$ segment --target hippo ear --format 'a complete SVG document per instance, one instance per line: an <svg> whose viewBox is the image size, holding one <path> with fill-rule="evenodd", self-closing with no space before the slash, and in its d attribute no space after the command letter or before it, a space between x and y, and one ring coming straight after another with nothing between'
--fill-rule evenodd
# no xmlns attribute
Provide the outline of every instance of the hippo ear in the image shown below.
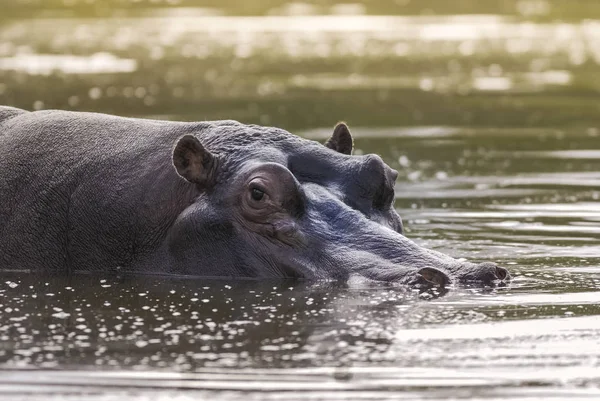
<svg viewBox="0 0 600 401"><path fill-rule="evenodd" d="M217 160L201 143L194 135L185 135L179 139L173 151L173 164L178 174L185 179L190 182L197 184L202 187L208 187L213 182L217 164Z"/></svg>
<svg viewBox="0 0 600 401"><path fill-rule="evenodd" d="M332 135L325 144L325 146L340 153L348 155L352 154L353 146L353 139L348 127L345 123L341 122L336 125L336 126Z"/></svg>

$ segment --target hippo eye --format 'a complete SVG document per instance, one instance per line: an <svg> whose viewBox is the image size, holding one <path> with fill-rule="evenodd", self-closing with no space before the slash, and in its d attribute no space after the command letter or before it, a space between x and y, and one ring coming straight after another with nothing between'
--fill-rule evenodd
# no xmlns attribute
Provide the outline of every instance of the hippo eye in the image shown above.
<svg viewBox="0 0 600 401"><path fill-rule="evenodd" d="M261 201L264 198L265 192L257 188L252 188L251 191L251 196L253 200L257 201Z"/></svg>

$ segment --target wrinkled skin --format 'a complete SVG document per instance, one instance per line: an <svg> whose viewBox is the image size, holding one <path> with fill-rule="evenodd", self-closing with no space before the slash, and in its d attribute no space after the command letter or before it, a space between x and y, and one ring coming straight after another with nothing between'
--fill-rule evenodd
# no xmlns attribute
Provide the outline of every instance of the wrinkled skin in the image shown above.
<svg viewBox="0 0 600 401"><path fill-rule="evenodd" d="M352 156L352 138L346 125L339 124L325 145L295 136L281 129L247 125L231 121L188 123L130 119L98 114L57 111L30 112L0 106L0 268L63 271L111 270L221 277L277 278L281 277L344 280L357 276L372 280L391 281L412 285L445 285L453 281L489 284L510 278L507 271L491 263L469 264L421 247L404 236L401 219L393 207L396 173L376 155Z"/></svg>

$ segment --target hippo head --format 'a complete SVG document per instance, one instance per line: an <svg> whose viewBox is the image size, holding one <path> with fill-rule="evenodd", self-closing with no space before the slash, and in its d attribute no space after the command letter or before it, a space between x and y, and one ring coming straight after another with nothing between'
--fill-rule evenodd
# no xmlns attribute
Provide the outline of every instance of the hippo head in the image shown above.
<svg viewBox="0 0 600 401"><path fill-rule="evenodd" d="M168 252L176 269L183 273L210 276L261 277L283 277L344 280L357 276L380 281L392 281L413 285L444 285L452 281L489 284L510 278L507 270L492 263L474 264L456 260L441 253L423 248L403 235L402 221L394 208L394 186L398 174L377 155L352 156L353 140L347 126L341 123L337 125L330 139L324 145L300 138L280 129L245 125L230 122L220 126L211 126L200 133L181 137L176 144L173 153L173 164L178 174L194 187L195 194L189 206L179 215L170 232L168 240Z"/></svg>

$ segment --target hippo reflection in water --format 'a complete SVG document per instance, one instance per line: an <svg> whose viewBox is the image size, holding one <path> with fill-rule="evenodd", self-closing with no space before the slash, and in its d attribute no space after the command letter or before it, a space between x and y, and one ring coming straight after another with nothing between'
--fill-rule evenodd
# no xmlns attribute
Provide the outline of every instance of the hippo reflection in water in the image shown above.
<svg viewBox="0 0 600 401"><path fill-rule="evenodd" d="M401 219L393 208L396 171L387 166L378 155L352 156L353 141L347 126L339 123L325 145L298 137L280 129L225 121L188 123L132 119L98 114L57 111L32 112L0 106L0 268L63 271L130 271L219 277L292 278L346 280L354 276L413 285L444 285L453 281L489 284L510 278L507 270L492 263L472 264L421 247L404 236Z"/></svg>

